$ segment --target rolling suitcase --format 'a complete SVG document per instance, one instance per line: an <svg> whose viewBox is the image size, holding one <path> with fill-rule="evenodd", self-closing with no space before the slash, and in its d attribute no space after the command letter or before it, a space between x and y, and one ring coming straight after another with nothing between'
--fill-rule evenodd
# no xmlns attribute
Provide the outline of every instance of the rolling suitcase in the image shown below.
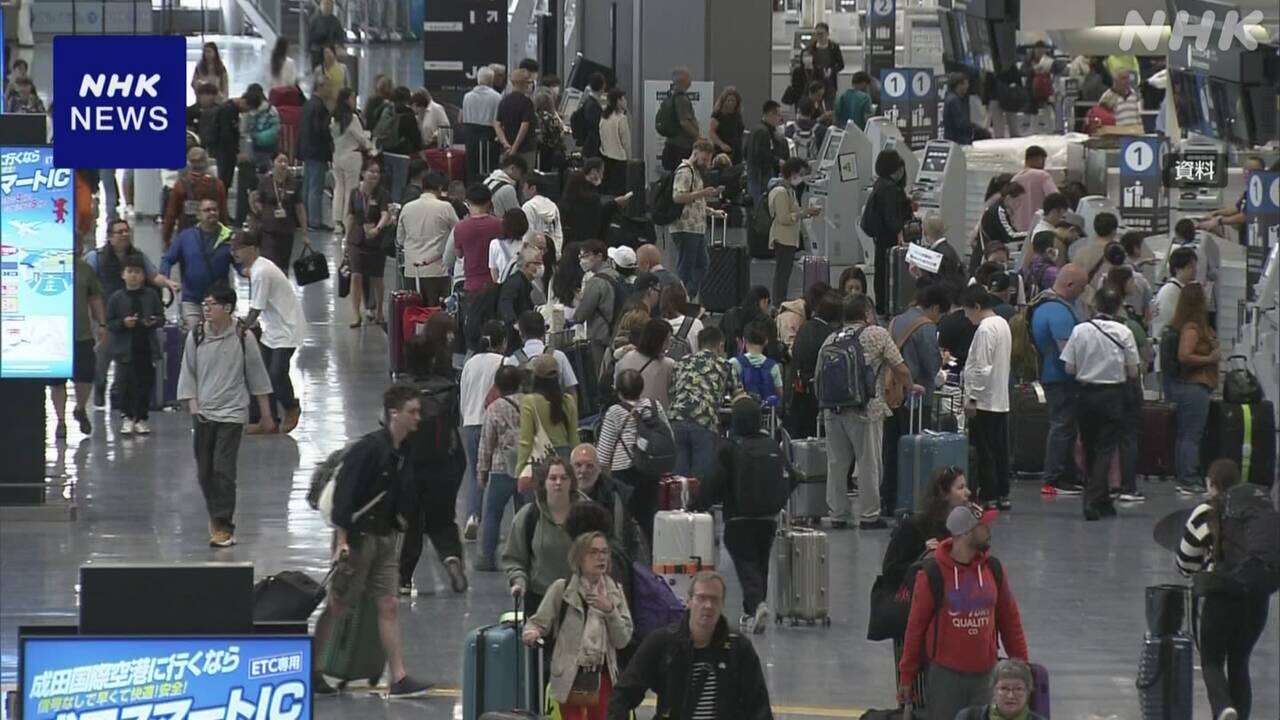
<svg viewBox="0 0 1280 720"><path fill-rule="evenodd" d="M1239 463L1242 479L1267 487L1272 486L1276 473L1276 429L1273 402L1265 401L1244 405L1215 400L1210 403L1205 439L1202 444L1201 461L1206 468L1214 459L1229 458Z"/></svg>
<svg viewBox="0 0 1280 720"><path fill-rule="evenodd" d="M389 372L393 375L404 372L406 367L403 349L404 339L402 330L406 311L410 308L422 307L423 303L421 295L415 292L405 291L396 291L391 294L391 316L392 320L388 334Z"/></svg>
<svg viewBox="0 0 1280 720"><path fill-rule="evenodd" d="M157 411L177 406L177 386L180 373L186 334L179 325L167 325L158 329L160 349L160 355L155 362L155 387L150 409Z"/></svg>
<svg viewBox="0 0 1280 720"><path fill-rule="evenodd" d="M785 619L794 624L800 621L812 624L821 622L825 627L830 625L828 542L826 533L816 530L793 528L784 516L783 526L775 538L774 559L775 565L771 572L773 590L772 607L778 624Z"/></svg>
<svg viewBox="0 0 1280 720"><path fill-rule="evenodd" d="M1017 384L1010 395L1011 418L1010 427L1010 441L1012 456L1011 471L1017 476L1039 478L1043 470L1046 444L1049 426L1047 399L1042 385L1037 382Z"/></svg>
<svg viewBox="0 0 1280 720"><path fill-rule="evenodd" d="M336 564L319 584L303 572L287 571L267 577L256 583L253 589L253 615L255 621L305 622L326 596L326 586L334 571Z"/></svg>
<svg viewBox="0 0 1280 720"><path fill-rule="evenodd" d="M789 461L799 477L799 481L793 489L788 505L788 511L791 518L799 520L815 521L826 515L828 510L826 501L827 449L825 438L815 438L792 440L784 436L783 447L788 448ZM822 426L821 421L819 427L820 434Z"/></svg>
<svg viewBox="0 0 1280 720"><path fill-rule="evenodd" d="M904 246L896 246L891 249L889 260L889 276L887 280L887 290L889 297L885 299L890 315L894 316L900 314L913 304L915 291L915 278L911 275L907 258L908 247Z"/></svg>
<svg viewBox="0 0 1280 720"><path fill-rule="evenodd" d="M1142 404L1142 424L1138 440L1137 474L1149 477L1160 477L1173 476L1175 473L1172 456L1176 432L1176 416L1175 407L1172 403L1148 400Z"/></svg>
<svg viewBox="0 0 1280 720"><path fill-rule="evenodd" d="M368 594L359 604L352 607L338 620L332 629L329 641L325 647L320 667L324 675L338 679L338 687L343 689L349 681L367 680L370 686L376 686L383 673L386 660L378 629L378 617L376 599Z"/></svg>
<svg viewBox="0 0 1280 720"><path fill-rule="evenodd" d="M909 412L909 434L900 437L898 447L898 467L897 510L915 511L916 499L925 495L930 477L937 468L952 466L960 467L968 476L969 444L967 438L961 433L931 431L922 429L923 404L913 399Z"/></svg>
<svg viewBox="0 0 1280 720"><path fill-rule="evenodd" d="M698 513L676 510L657 512L654 519L652 558L654 571L663 574L679 572L682 567L692 565L714 570L716 557L714 523L711 515L707 513Z"/></svg>
<svg viewBox="0 0 1280 720"><path fill-rule="evenodd" d="M1158 636L1147 633L1144 638L1136 682L1140 698L1141 717L1145 720L1191 720L1193 712L1193 642L1190 637L1180 634Z"/></svg>
<svg viewBox="0 0 1280 720"><path fill-rule="evenodd" d="M805 255L800 257L800 262L802 271L803 291L807 293L809 289L820 282L830 285L831 279L829 257L814 255Z"/></svg>
<svg viewBox="0 0 1280 720"><path fill-rule="evenodd" d="M1050 712L1051 706L1050 681L1047 669L1042 665L1034 663L1029 663L1032 673L1033 685L1029 708L1032 712L1047 720L1051 718Z"/></svg>
<svg viewBox="0 0 1280 720"><path fill-rule="evenodd" d="M661 480L659 486L658 510L686 510L697 498L700 491L700 484L697 478L669 475Z"/></svg>
<svg viewBox="0 0 1280 720"><path fill-rule="evenodd" d="M424 150L424 159L429 168L442 174L450 180L466 181L466 166L467 154L465 146L449 146L444 148L432 148Z"/></svg>
<svg viewBox="0 0 1280 720"><path fill-rule="evenodd" d="M523 615L517 599L516 611L509 620L505 616L499 623L478 628L468 634L464 644L462 699L464 720L540 717L534 713L542 707L541 699L542 657L539 649L526 647L521 640Z"/></svg>
<svg viewBox="0 0 1280 720"><path fill-rule="evenodd" d="M702 307L711 312L724 313L741 302L749 286L749 256L745 247L731 247L726 244L727 224L714 216L709 219L709 265L707 275L703 280L699 294ZM718 240L716 233L716 225L721 226Z"/></svg>

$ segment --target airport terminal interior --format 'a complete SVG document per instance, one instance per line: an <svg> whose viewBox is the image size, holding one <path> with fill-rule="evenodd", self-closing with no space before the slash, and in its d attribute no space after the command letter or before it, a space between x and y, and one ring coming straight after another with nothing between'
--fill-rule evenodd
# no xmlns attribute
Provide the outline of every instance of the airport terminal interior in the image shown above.
<svg viewBox="0 0 1280 720"><path fill-rule="evenodd" d="M508 3L431 0L350 3L336 9L345 27L348 80L363 108L380 74L411 90L425 86L446 106L461 106L476 73L437 70L453 62L432 45L443 23L470 23L457 8L492 5L507 17L498 42L481 27L472 46L444 39L460 69L537 58L544 76L559 75L565 125L586 84L584 67L603 68L630 99L632 157L644 160L641 194L663 173L654 118L675 66L688 67L704 132L714 96L735 85L749 133L765 100L779 100L788 126L803 117L791 85L818 25L843 49L843 69L834 73L832 97L850 88L855 71L871 70L879 105L862 127L822 121L791 136L789 146L809 158L805 203L822 211L804 227L809 255L828 258L830 283L855 264L872 276L876 248L860 221L883 150L899 153L918 215L939 218L950 246L967 259L970 235L983 221L991 178L1021 170L1028 145L1046 149L1044 166L1060 189L1077 183L1085 199L1072 209L1091 238L1093 217L1117 213L1121 231L1143 229L1154 290L1166 281L1173 229L1182 218L1200 219L1248 194L1245 166L1256 159L1277 178L1278 10L1251 0L1231 7L1261 13L1249 27L1266 61L1232 48L1234 76L1221 78L1167 45L1136 50L1142 128L1089 129L1096 102L1069 64L1115 54L1115 36L1130 3L1145 16L1163 2L1086 0L1083 15L1046 0L969 0L966 26L954 27L961 3L920 0L889 1L887 21L873 17L881 2L835 0L512 0ZM389 377L387 332L369 320L357 329L350 300L338 296L341 238L331 230L301 229L310 245L329 259L331 278L295 289L306 321L290 372L302 415L292 432L245 436L239 446L235 546L214 549L192 449L192 419L181 406L151 413L150 435L125 434L117 411L89 408L89 435L71 418L62 438L46 404L43 477L8 481L42 484L40 505L0 502L0 687L9 714L20 688L20 627L77 624L80 574L84 565L252 563L256 578L296 570L319 580L330 568L332 530L307 501L313 470L330 454L378 428ZM1205 502L1169 477L1137 476L1142 502L1116 502L1117 517L1085 522L1079 496L1046 492L1038 474L1014 473L1007 504L991 522L991 548L1018 603L1030 661L1048 670L1053 716L1059 720L1172 720L1214 718L1195 652L1192 699L1168 715L1152 714L1138 685L1148 623L1147 587L1191 584L1175 565L1175 551L1152 535L1161 519ZM861 718L869 709L898 707L893 643L866 640L871 589L893 530L847 527L826 526L829 623L779 622L749 637L762 663L774 718ZM465 720L464 657L468 634L512 609L505 574L472 570L476 542L463 542L469 588L455 593L433 549L424 550L411 593L399 596L399 625L408 673L432 686L422 698L388 699L388 677L372 688L357 683L307 709L318 720L440 718ZM1231 353L1246 356L1270 415L1270 441L1253 441L1255 464L1270 446L1270 483L1275 483L1279 207L1217 237L1216 328L1225 373ZM222 9L157 0L140 3L150 32L184 34L189 77L209 41L219 47L232 99L268 80L273 39L287 36L303 93L311 90L305 18L317 10L310 1L224 0ZM1051 93L1027 113L971 97L966 108L974 126L991 128L997 137L962 145L941 139L949 71L988 76L997 65L1029 62L1038 40L1046 44L1053 68ZM22 0L6 5L6 66L21 58L46 105L52 103L53 37L77 13L78 32L130 32L129 2L106 2L92 23L70 3ZM1143 182L1124 166L1125 137L1165 135L1164 151L1217 162L1221 182L1159 188L1154 208L1121 196ZM1280 718L1280 602L1271 594L1266 623L1250 659L1253 718ZM173 186L176 172L140 168L128 171L136 194L121 213L131 222L134 246L157 264L164 251L158 198L142 198L141 187ZM736 625L743 591L719 526L714 568L728 579L723 616ZM775 287L775 260L751 258L748 285ZM681 264L676 240L661 226L654 235L667 269ZM105 244L108 212L103 194L96 195L92 246ZM729 222L728 245L746 247L753 212L739 208L746 221ZM895 101L892 83L912 84L914 68L925 78L919 99ZM810 279L797 262L785 299L801 298ZM10 41L11 16L23 13L35 33ZM239 278L237 314L247 313L250 283ZM466 487L456 503L460 527L468 516ZM320 225L335 226L326 189ZM1161 390L1154 373L1144 383L1149 400ZM1016 410L1008 422L1013 444L1021 437ZM888 24L888 54L872 38ZM652 691L636 717L654 716ZM388 286L399 273L395 259L386 259ZM170 325L181 321L176 302L165 311ZM1012 306L1031 300L1015 283ZM6 247L17 229L2 225Z"/></svg>

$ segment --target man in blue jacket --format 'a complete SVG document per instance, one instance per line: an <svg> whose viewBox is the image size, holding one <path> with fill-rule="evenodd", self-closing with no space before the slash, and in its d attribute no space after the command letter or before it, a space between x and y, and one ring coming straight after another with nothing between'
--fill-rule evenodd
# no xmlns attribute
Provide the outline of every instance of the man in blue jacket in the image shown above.
<svg viewBox="0 0 1280 720"><path fill-rule="evenodd" d="M944 139L962 145L971 145L974 141L990 138L990 134L984 127L975 127L970 119L968 94L970 83L969 77L965 73L955 72L948 76L948 91L944 104L942 125Z"/></svg>
<svg viewBox="0 0 1280 720"><path fill-rule="evenodd" d="M232 230L220 223L218 202L207 198L199 203L199 224L178 233L163 256L160 268L160 275L168 277L173 265L181 267L181 312L185 325L189 328L195 328L203 319L201 304L210 287L217 281L228 278L233 262L230 242Z"/></svg>

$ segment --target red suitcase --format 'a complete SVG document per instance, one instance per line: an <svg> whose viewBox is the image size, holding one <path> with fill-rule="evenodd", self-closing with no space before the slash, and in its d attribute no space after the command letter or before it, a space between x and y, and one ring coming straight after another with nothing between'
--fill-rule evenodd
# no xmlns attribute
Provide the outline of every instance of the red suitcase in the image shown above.
<svg viewBox="0 0 1280 720"><path fill-rule="evenodd" d="M659 486L658 510L684 510L695 501L700 491L700 484L697 478L693 478L673 475L668 475L662 479Z"/></svg>
<svg viewBox="0 0 1280 720"><path fill-rule="evenodd" d="M1174 476L1173 450L1176 433L1176 418L1175 407L1172 403L1147 399L1142 406L1142 421L1138 442L1137 474L1149 477Z"/></svg>
<svg viewBox="0 0 1280 720"><path fill-rule="evenodd" d="M406 311L411 308L421 307L423 303L421 295L415 292L405 291L396 291L391 294L391 313L392 323L388 332L389 372L393 375L405 371L404 336L400 330L403 326Z"/></svg>
<svg viewBox="0 0 1280 720"><path fill-rule="evenodd" d="M466 180L466 146L451 146L446 148L432 148L424 151L424 159L430 168L443 174L451 180Z"/></svg>

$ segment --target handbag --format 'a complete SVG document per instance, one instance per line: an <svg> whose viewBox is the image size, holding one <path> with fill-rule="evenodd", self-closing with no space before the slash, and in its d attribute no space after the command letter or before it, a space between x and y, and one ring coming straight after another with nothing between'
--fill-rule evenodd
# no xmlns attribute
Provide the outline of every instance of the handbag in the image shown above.
<svg viewBox="0 0 1280 720"><path fill-rule="evenodd" d="M345 298L349 296L351 288L351 270L348 260L344 258L338 268L338 294L340 298Z"/></svg>
<svg viewBox="0 0 1280 720"><path fill-rule="evenodd" d="M1249 404L1263 400L1263 393L1258 379L1247 367L1248 358L1243 355L1233 355L1227 358L1228 365L1235 365L1226 372L1223 385L1223 400L1228 403L1235 404ZM1234 361L1243 361L1238 364Z"/></svg>
<svg viewBox="0 0 1280 720"><path fill-rule="evenodd" d="M579 667L571 688L564 704L569 706L592 707L599 705L601 684L601 668L597 666L593 668Z"/></svg>
<svg viewBox="0 0 1280 720"><path fill-rule="evenodd" d="M534 480L533 475L534 465L544 463L551 455L555 454L555 447L546 432L535 409L534 415L536 428L531 450L526 463L517 476L517 486L520 493L528 492L534 490Z"/></svg>
<svg viewBox="0 0 1280 720"><path fill-rule="evenodd" d="M876 641L903 637L907 627L910 609L910 595L906 592L902 582L893 582L891 577L883 574L876 577L870 593L870 609L867 634L868 640Z"/></svg>
<svg viewBox="0 0 1280 720"><path fill-rule="evenodd" d="M304 286L330 278L329 264L325 255L315 250L308 243L293 264L293 268L296 280L299 286Z"/></svg>

